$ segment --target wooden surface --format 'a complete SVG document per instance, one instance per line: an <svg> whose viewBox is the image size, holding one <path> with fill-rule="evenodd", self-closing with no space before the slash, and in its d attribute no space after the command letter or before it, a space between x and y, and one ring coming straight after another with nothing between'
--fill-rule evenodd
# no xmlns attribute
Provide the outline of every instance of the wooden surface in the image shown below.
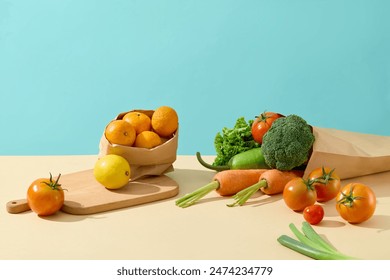
<svg viewBox="0 0 390 280"><path fill-rule="evenodd" d="M176 195L179 190L178 184L173 180L165 175L144 177L130 182L125 186L119 189L113 190L107 189L95 180L92 169L61 175L60 183L65 190L65 201L61 211L71 214L79 215L92 214L143 204L168 198ZM11 200L7 204L7 212L14 214L30 210L26 199Z"/></svg>

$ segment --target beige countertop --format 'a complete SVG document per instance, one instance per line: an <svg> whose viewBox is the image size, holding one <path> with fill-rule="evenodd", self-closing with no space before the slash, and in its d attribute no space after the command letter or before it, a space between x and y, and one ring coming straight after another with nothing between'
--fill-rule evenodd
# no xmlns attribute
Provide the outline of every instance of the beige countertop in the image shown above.
<svg viewBox="0 0 390 280"><path fill-rule="evenodd" d="M294 212L286 207L281 195L272 196L258 195L240 207L228 208L226 204L232 202L232 198L221 198L214 191L191 207L183 209L175 206L175 199L204 185L211 181L214 172L201 167L194 156L179 156L174 164L175 171L167 174L179 184L180 192L176 197L142 205L90 215L72 215L61 212L49 217L41 218L30 211L17 214L9 214L6 209L6 202L16 199L25 198L27 189L31 182L38 177L46 177L49 172L53 174L65 174L92 168L98 156L88 155L84 156L0 156L0 172L1 176L0 201L2 206L0 210L0 259L84 259L97 260L104 259L127 260L212 260L224 260L228 259L245 260L261 259L265 260L308 259L284 247L276 241L281 234L293 235L287 226L293 221L299 228L303 219L302 215ZM351 225L341 219L336 212L333 201L324 205L326 215L323 221L315 227L316 231L326 238L343 253L362 259L390 259L390 171L373 175L343 181L343 184L354 181L370 184L377 196L377 208L374 216L368 221L358 225ZM213 156L204 156L205 160L211 161Z"/></svg>

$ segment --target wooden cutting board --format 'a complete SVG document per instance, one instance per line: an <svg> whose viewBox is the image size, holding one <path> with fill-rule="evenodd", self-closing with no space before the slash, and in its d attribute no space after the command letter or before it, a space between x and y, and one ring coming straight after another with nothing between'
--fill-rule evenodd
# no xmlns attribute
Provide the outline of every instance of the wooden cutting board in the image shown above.
<svg viewBox="0 0 390 280"><path fill-rule="evenodd" d="M62 175L60 181L61 185L65 190L65 201L61 211L71 214L79 215L92 214L133 206L169 198L177 195L179 191L178 184L169 177L165 175L140 178L135 181L130 182L125 186L116 190L111 190L107 189L95 180L93 173L93 169ZM20 199L11 201L7 203L7 211L14 214L24 212L30 210L26 199Z"/></svg>

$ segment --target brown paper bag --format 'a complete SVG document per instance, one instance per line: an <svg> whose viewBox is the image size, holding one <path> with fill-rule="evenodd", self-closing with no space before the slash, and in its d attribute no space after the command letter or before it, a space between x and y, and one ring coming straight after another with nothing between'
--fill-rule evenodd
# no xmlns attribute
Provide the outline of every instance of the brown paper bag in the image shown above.
<svg viewBox="0 0 390 280"><path fill-rule="evenodd" d="M162 138L163 144L151 149L130 147L111 143L107 140L103 132L99 145L99 157L109 154L116 154L122 156L128 160L131 168L131 180L135 180L141 177L161 175L168 172L173 171L173 163L175 163L178 144L178 129L172 138L168 139ZM152 110L131 110L144 113L151 117L154 111ZM122 119L127 112L122 112L114 119Z"/></svg>
<svg viewBox="0 0 390 280"><path fill-rule="evenodd" d="M326 128L313 127L313 132L315 137L315 141L313 146L313 150L305 171L305 178L314 169L318 167L327 166L335 169L341 178L344 179L367 175L386 171L390 171L390 137L369 134L365 134Z"/></svg>

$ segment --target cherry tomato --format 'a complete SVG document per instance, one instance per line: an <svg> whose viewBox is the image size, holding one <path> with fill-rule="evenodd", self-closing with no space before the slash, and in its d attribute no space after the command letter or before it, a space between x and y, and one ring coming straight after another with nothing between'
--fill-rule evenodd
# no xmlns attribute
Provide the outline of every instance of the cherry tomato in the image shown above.
<svg viewBox="0 0 390 280"><path fill-rule="evenodd" d="M307 206L303 211L303 215L305 220L312 225L315 225L321 222L324 216L324 210L322 206L317 204L313 204L315 205Z"/></svg>
<svg viewBox="0 0 390 280"><path fill-rule="evenodd" d="M315 180L313 186L315 187L317 194L317 202L325 202L331 200L335 198L339 192L341 187L341 182L340 178L334 170L327 167L323 167L321 168L317 168L310 172L309 177L310 180Z"/></svg>
<svg viewBox="0 0 390 280"><path fill-rule="evenodd" d="M287 206L291 209L295 211L302 211L306 207L315 204L317 197L315 189L312 185L311 180L305 180L301 177L297 177L289 181L286 185L283 192L283 198Z"/></svg>
<svg viewBox="0 0 390 280"><path fill-rule="evenodd" d="M345 220L352 224L360 223L365 221L372 217L375 211L376 207L376 198L375 194L371 188L366 185L359 183L350 183L343 187L339 193L336 198L336 208L341 217Z"/></svg>
<svg viewBox="0 0 390 280"><path fill-rule="evenodd" d="M51 215L57 212L63 206L64 200L64 191L59 183L60 173L55 182L53 179L51 173L49 178L40 178L31 183L28 189L27 194L27 201L29 206L32 211L36 213L40 216L46 216Z"/></svg>
<svg viewBox="0 0 390 280"><path fill-rule="evenodd" d="M273 122L277 119L281 117L282 117L282 115L277 113L271 112L265 112L260 115L261 116L256 116L251 128L252 136L253 138L256 142L261 144L262 142L263 137L265 134L270 128Z"/></svg>

